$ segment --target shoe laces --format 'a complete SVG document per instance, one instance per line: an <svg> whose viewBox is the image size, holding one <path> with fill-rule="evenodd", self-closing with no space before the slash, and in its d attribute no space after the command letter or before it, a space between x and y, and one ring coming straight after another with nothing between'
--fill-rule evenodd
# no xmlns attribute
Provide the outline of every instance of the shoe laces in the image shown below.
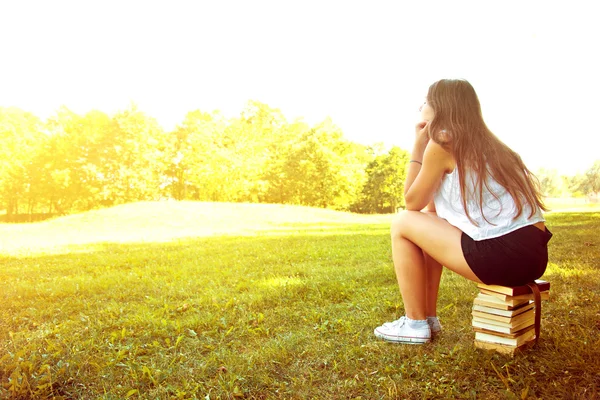
<svg viewBox="0 0 600 400"><path fill-rule="evenodd" d="M406 318L407 317L403 316L397 320L390 322L388 322L384 323L382 327L388 328L389 327L402 327L406 322Z"/></svg>

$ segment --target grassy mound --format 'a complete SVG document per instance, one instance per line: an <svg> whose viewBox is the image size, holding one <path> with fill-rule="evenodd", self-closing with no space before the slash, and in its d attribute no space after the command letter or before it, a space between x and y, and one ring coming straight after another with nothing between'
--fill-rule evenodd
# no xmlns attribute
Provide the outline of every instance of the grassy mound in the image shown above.
<svg viewBox="0 0 600 400"><path fill-rule="evenodd" d="M57 252L64 251L65 247L106 242L120 243L143 242L162 242L185 238L221 235L250 235L272 233L284 233L298 230L315 229L327 230L343 224L353 223L362 224L388 222L391 217L379 215L362 215L323 209L286 205L164 201L165 202L143 202L127 204L58 218L30 224L0 224L0 253L27 252Z"/></svg>

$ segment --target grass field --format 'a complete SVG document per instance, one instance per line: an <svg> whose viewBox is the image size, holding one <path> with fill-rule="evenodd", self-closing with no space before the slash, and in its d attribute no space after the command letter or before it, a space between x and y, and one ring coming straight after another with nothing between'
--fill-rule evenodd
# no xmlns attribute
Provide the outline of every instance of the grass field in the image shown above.
<svg viewBox="0 0 600 400"><path fill-rule="evenodd" d="M394 345L374 339L373 328L404 313L394 276L389 241L389 216L363 216L324 210L288 206L167 202L133 204L31 224L0 225L0 398L17 399L71 398L76 399L266 399L271 398L364 399L413 398L526 399L592 399L600 397L600 212L547 214L548 225L555 235L550 244L550 262L545 278L551 282L551 300L544 303L541 340L537 349L512 358L474 348L470 313L477 286L447 271L443 275L438 312L445 331L431 343L423 346Z"/></svg>
<svg viewBox="0 0 600 400"><path fill-rule="evenodd" d="M552 212L596 212L600 211L600 203L589 200L585 198L545 198L544 202L548 209Z"/></svg>

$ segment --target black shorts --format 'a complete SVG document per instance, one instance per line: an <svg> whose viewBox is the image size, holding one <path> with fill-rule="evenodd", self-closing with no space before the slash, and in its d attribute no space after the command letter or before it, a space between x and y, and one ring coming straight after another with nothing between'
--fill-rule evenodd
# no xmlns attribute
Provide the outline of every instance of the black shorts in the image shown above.
<svg viewBox="0 0 600 400"><path fill-rule="evenodd" d="M533 225L529 225L499 237L478 241L472 239L463 232L461 239L461 244L464 256L468 264L476 276L485 284L493 284L505 286L520 286L539 278L544 274L548 261L547 244L553 234L548 230L542 231Z"/></svg>

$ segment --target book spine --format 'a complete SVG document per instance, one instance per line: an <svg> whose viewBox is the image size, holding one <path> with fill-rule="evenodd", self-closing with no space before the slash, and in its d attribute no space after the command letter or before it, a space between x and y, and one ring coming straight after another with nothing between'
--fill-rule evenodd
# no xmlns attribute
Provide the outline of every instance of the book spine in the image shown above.
<svg viewBox="0 0 600 400"><path fill-rule="evenodd" d="M497 332L509 334L512 333L510 328L506 327L497 326L491 325L474 320L473 319L472 326L484 329L491 331L495 331Z"/></svg>
<svg viewBox="0 0 600 400"><path fill-rule="evenodd" d="M511 296L515 296L520 295L527 294L531 293L531 289L527 286L511 287L506 286L494 285L478 284L478 287L499 293L502 293ZM549 282L541 280L536 280L540 292L547 291L551 288Z"/></svg>
<svg viewBox="0 0 600 400"><path fill-rule="evenodd" d="M526 332L515 338L509 338L498 336L491 334L479 332L476 333L475 338L476 340L480 340L485 342L496 343L514 346L518 346L524 342L535 337L535 330L530 330Z"/></svg>
<svg viewBox="0 0 600 400"><path fill-rule="evenodd" d="M521 314L526 312L534 307L534 303L524 303L524 305L518 307L512 310L508 310L491 307L486 306L475 303L473 307L473 311L476 311L496 315L506 317L513 317Z"/></svg>
<svg viewBox="0 0 600 400"><path fill-rule="evenodd" d="M522 322L530 318L534 318L534 310L532 309L526 312L522 313L512 316L502 316L483 312L477 311L473 311L472 315L476 317L492 320L511 325L517 325Z"/></svg>
<svg viewBox="0 0 600 400"><path fill-rule="evenodd" d="M528 294L513 296L508 295L487 290L488 289L481 289L480 292L488 296L494 297L494 298L511 306L516 306L522 304L527 301L534 299L533 294ZM540 293L542 300L549 300L549 292L545 291Z"/></svg>
<svg viewBox="0 0 600 400"><path fill-rule="evenodd" d="M500 325L489 323L485 321L481 321L474 318L472 322L472 326L475 327L497 332L511 334L520 330L528 327L534 325L535 320L533 319L527 321L519 325L513 327L509 327L505 325L500 324Z"/></svg>
<svg viewBox="0 0 600 400"><path fill-rule="evenodd" d="M517 345L517 339L513 339L496 336L489 334L477 332L475 335L475 339L480 341L493 343L497 343L506 345L515 346Z"/></svg>

